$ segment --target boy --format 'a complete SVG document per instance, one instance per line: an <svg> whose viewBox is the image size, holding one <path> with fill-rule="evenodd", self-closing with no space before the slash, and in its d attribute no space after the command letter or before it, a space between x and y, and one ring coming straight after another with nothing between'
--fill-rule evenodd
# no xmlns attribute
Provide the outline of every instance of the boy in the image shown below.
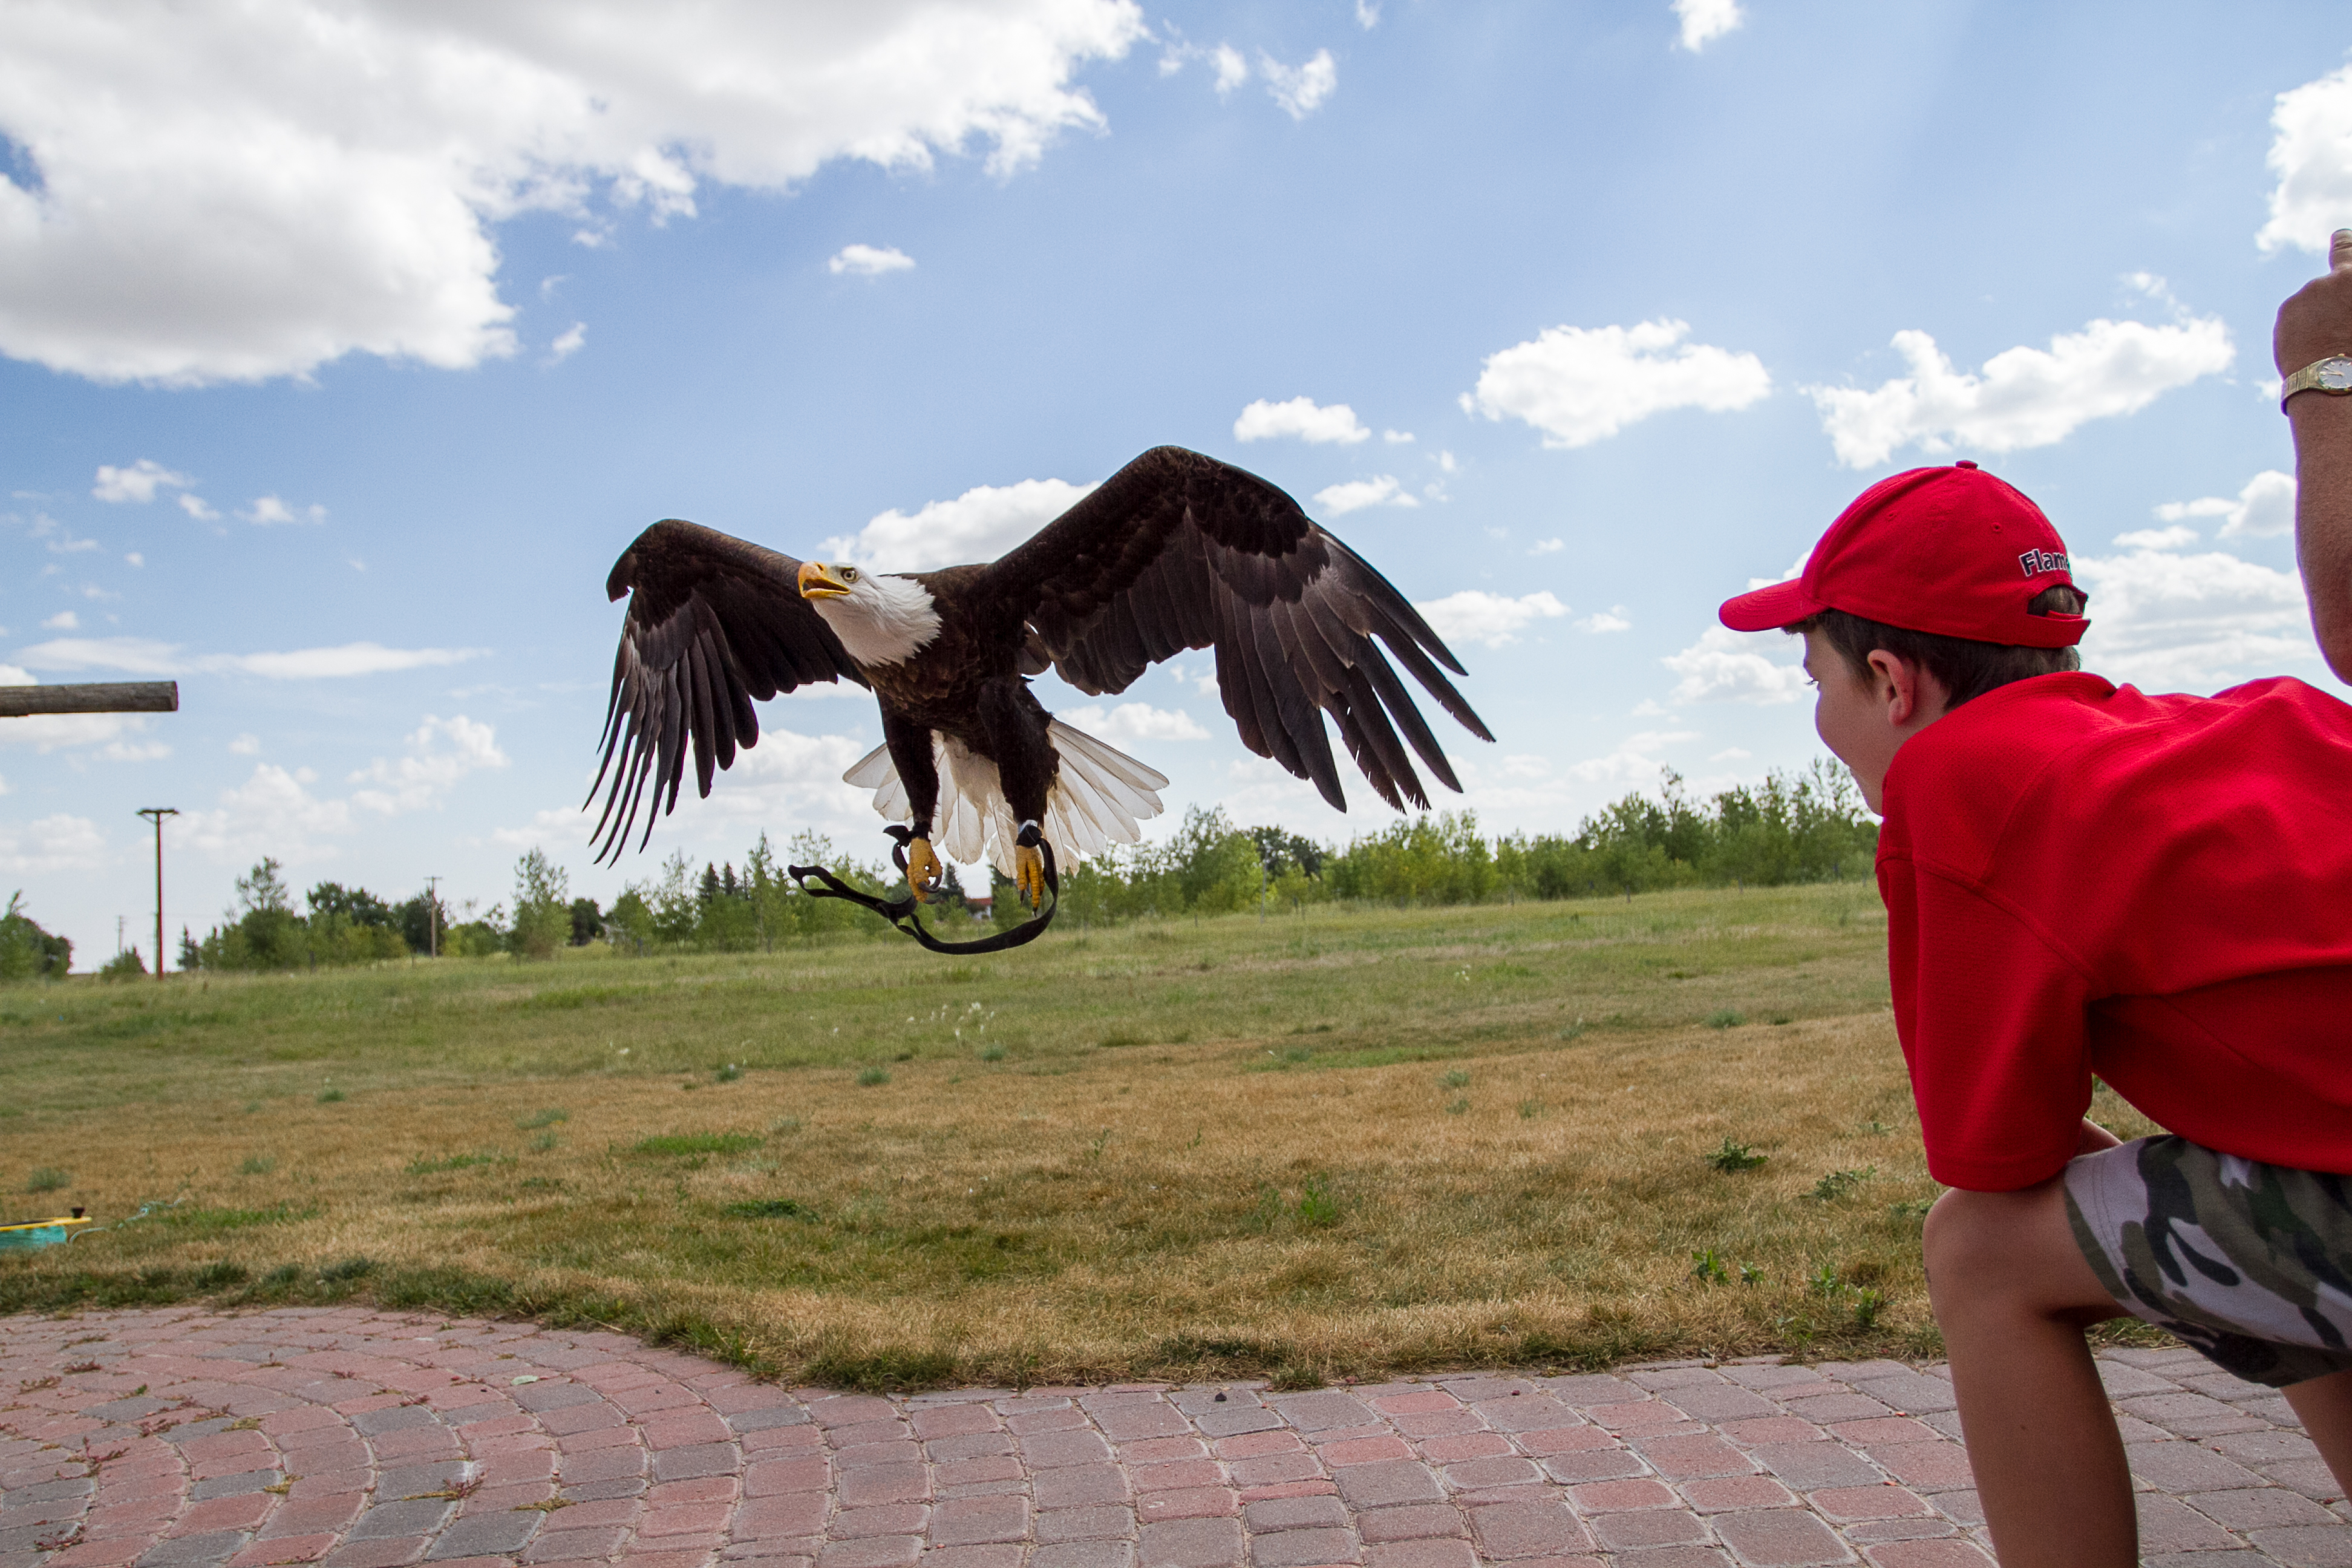
<svg viewBox="0 0 2352 1568"><path fill-rule="evenodd" d="M1933 1175L1950 1187L1927 1220L1925 1257L1980 1496L2003 1564L2129 1564L2137 1560L2135 1518L2123 1448L2081 1329L2128 1312L2161 1324L2238 1374L2282 1388L2340 1481L2352 1484L2352 709L2293 679L2261 680L2210 698L2151 697L2080 671L2074 647L2087 626L2063 539L2022 493L1965 462L1902 473L1871 487L1831 526L1798 578L1730 599L1720 614L1732 629L1801 632L1822 736L1884 819L1878 856L1896 1020ZM2125 1144L2084 1119L2094 1072L2172 1134Z"/></svg>

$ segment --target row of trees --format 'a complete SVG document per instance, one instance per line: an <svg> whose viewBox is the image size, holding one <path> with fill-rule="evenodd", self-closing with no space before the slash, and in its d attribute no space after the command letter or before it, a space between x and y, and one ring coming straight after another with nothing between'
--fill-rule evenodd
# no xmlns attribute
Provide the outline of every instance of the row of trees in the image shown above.
<svg viewBox="0 0 2352 1568"><path fill-rule="evenodd" d="M1870 871L1878 833L1844 770L1826 762L1695 801L1671 769L1654 795L1634 792L1582 821L1574 836L1483 835L1472 812L1403 819L1342 847L1324 847L1276 826L1236 827L1221 809L1192 809L1165 842L1129 847L1061 868L1064 919L1096 923L1348 900L1435 904L1617 894L1695 885L1768 885L1864 876ZM787 864L824 865L855 886L885 898L904 896L904 879L885 867L842 858L823 835L801 834L780 860L763 834L738 868L708 864L698 876L682 854L672 855L655 878L629 885L608 910L570 893L567 874L535 847L518 861L512 902L457 919L428 892L396 904L330 880L311 888L299 911L277 860L266 858L236 883L237 908L200 941L184 931L179 965L185 970L280 970L375 962L428 952L551 958L560 947L605 940L623 952L771 950L843 931L884 935L882 923L844 901L809 898L783 870ZM41 930L11 900L0 924L0 980L64 974L71 944ZM993 875L986 920L1002 928L1028 918L1008 881ZM976 913L951 868L932 924Z"/></svg>

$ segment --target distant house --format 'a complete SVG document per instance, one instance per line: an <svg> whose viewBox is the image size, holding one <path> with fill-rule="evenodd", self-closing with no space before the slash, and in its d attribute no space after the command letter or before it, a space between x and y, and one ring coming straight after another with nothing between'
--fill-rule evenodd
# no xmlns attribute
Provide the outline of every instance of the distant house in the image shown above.
<svg viewBox="0 0 2352 1568"><path fill-rule="evenodd" d="M964 901L967 909L975 920L985 921L991 917L993 900L992 895L967 896Z"/></svg>

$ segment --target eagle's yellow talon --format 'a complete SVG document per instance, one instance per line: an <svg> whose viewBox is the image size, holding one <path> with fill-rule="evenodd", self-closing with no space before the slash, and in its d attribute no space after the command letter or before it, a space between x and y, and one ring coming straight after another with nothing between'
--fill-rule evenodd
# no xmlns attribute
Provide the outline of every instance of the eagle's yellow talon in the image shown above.
<svg viewBox="0 0 2352 1568"><path fill-rule="evenodd" d="M1020 896L1034 909L1040 906L1046 891L1043 857L1038 849L1023 846L1015 846L1015 883Z"/></svg>
<svg viewBox="0 0 2352 1568"><path fill-rule="evenodd" d="M919 902L928 902L945 877L943 868L927 838L916 837L909 844L908 877L910 892Z"/></svg>

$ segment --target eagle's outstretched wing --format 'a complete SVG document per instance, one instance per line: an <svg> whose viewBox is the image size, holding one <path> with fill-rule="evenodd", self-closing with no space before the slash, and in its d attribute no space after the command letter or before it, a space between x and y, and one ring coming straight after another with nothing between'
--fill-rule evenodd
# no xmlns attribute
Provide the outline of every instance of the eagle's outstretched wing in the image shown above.
<svg viewBox="0 0 2352 1568"><path fill-rule="evenodd" d="M621 555L607 581L610 598L632 595L616 658L602 745L604 755L589 804L610 778L604 811L592 839L604 838L598 856L619 853L652 784L646 838L662 812L674 806L690 742L700 795L709 795L715 768L731 764L737 747L754 744L759 730L752 702L808 683L843 679L867 684L836 637L798 592L799 561L689 522L669 519L646 529Z"/></svg>
<svg viewBox="0 0 2352 1568"><path fill-rule="evenodd" d="M1328 712L1366 779L1393 806L1430 805L1397 731L1440 782L1460 790L1445 755L1374 637L1463 725L1483 740L1494 737L1437 667L1466 673L1421 616L1387 580L1316 523L1282 489L1247 472L1181 447L1157 447L1129 463L1051 524L987 570L985 595L1024 618L1062 678L1090 695L1121 692L1152 664L1186 650L1213 647L1223 702L1247 747L1313 783L1335 808L1346 805L1320 715Z"/></svg>

